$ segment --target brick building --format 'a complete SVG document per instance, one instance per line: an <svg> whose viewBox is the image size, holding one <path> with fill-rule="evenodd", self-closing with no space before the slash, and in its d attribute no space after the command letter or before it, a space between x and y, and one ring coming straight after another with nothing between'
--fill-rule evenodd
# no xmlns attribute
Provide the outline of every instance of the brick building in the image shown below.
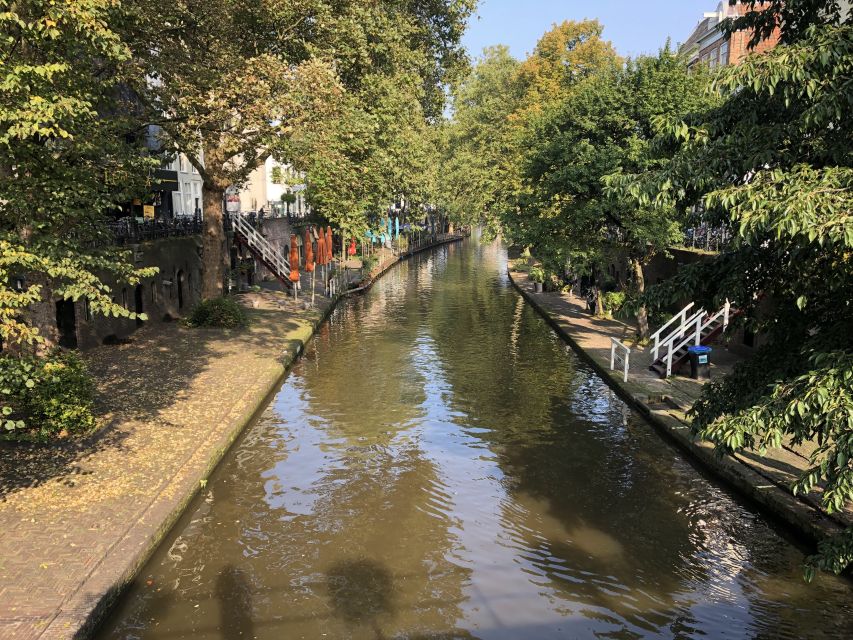
<svg viewBox="0 0 853 640"><path fill-rule="evenodd" d="M718 27L723 20L744 15L749 7L740 1L731 6L727 0L722 0L714 12L706 12L687 40L678 49L689 54L688 67L702 63L712 68L740 63L751 52L762 52L774 48L780 39L778 29L768 38L762 41L753 49L748 49L748 43L752 34L747 31L736 32L727 39Z"/></svg>

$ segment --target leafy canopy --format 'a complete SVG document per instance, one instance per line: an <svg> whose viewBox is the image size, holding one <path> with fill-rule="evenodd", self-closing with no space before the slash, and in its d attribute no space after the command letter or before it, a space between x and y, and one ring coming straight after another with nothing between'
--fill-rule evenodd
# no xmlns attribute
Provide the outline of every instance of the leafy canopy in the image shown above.
<svg viewBox="0 0 853 640"><path fill-rule="evenodd" d="M87 298L92 312L129 317L134 314L112 300L111 291L102 278L105 273L134 284L151 270L135 270L123 255L106 247L111 242L103 226L104 213L144 191L151 165L142 148L141 125L123 92L129 53L110 23L115 3L105 0L70 0L60 3L38 0L19 2L0 0L0 119L0 337L6 347L21 348L43 344L44 338L28 320L25 310L50 295L73 300Z"/></svg>
<svg viewBox="0 0 853 640"><path fill-rule="evenodd" d="M661 144L673 146L672 159L659 168L613 179L612 188L642 207L666 209L701 204L709 214L737 230L734 246L713 261L683 269L675 279L650 291L649 300L659 305L689 294L701 304L715 305L728 298L744 311L746 327L762 334L767 342L731 376L707 386L694 411L694 430L726 451L816 442L809 467L793 488L805 493L820 485L822 505L831 513L853 504L853 224L851 189L853 185L853 130L849 115L853 106L853 89L849 81L853 60L853 26L850 13L840 14L838 2L813 0L770 1L767 13L755 2L746 3L752 10L728 27L755 26L761 36L774 21L781 26L784 45L761 55L750 55L740 66L724 69L714 83L722 104L684 119L660 119ZM853 562L853 531L822 544L805 571L809 579L817 568L839 572Z"/></svg>

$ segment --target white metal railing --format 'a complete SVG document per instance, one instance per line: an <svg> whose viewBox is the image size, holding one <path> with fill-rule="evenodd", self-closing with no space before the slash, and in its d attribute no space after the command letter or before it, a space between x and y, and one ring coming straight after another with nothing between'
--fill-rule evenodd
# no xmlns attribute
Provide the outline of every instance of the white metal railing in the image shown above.
<svg viewBox="0 0 853 640"><path fill-rule="evenodd" d="M729 324L730 310L730 303L727 299L723 308L703 322L699 320L692 323L693 327L688 335L679 342L674 339L667 343L667 352L665 357L666 365L666 376L672 375L672 368L673 354L677 352L693 340L695 346L701 345L702 333L716 322L721 320L723 332Z"/></svg>
<svg viewBox="0 0 853 640"><path fill-rule="evenodd" d="M653 354L653 360L657 361L659 348L661 342L660 337L670 326L677 322L679 328L684 325L687 320L687 312L695 306L695 302L691 302L665 324L656 331L650 338L654 341Z"/></svg>
<svg viewBox="0 0 853 640"><path fill-rule="evenodd" d="M235 231L244 237L250 249L254 251L265 263L269 267L273 270L278 277L288 280L290 275L290 266L289 261L274 248L264 236L251 225L238 213L231 215L232 223Z"/></svg>
<svg viewBox="0 0 853 640"><path fill-rule="evenodd" d="M680 340L687 334L692 334L697 326L702 324L707 314L703 308L701 308L690 316L681 324L672 331L671 333L661 340L660 346L666 354L670 350L672 345L675 341ZM654 353L654 362L658 359L660 353Z"/></svg>
<svg viewBox="0 0 853 640"><path fill-rule="evenodd" d="M623 381L627 382L630 363L630 357L631 349L618 340L618 339L611 337L611 350L610 369L611 371L615 369L617 363L621 363L623 370Z"/></svg>

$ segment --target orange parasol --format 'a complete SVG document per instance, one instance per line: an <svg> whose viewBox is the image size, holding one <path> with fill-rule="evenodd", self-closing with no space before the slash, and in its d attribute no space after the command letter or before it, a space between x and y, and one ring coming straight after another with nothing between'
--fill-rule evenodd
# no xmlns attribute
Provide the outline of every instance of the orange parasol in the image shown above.
<svg viewBox="0 0 853 640"><path fill-rule="evenodd" d="M333 246L333 239L331 227L327 225L326 232L326 239L327 261L331 261L334 255Z"/></svg>
<svg viewBox="0 0 853 640"><path fill-rule="evenodd" d="M317 264L322 266L326 264L325 255L325 240L323 234L318 236L317 243L317 256L316 260Z"/></svg>
<svg viewBox="0 0 853 640"><path fill-rule="evenodd" d="M299 272L298 268L299 260L296 235L292 234L291 235L290 264L291 270L290 275L290 279L293 283L299 281Z"/></svg>
<svg viewBox="0 0 853 640"><path fill-rule="evenodd" d="M315 268L311 232L310 228L306 227L304 240L305 252L305 270L309 273L313 272Z"/></svg>

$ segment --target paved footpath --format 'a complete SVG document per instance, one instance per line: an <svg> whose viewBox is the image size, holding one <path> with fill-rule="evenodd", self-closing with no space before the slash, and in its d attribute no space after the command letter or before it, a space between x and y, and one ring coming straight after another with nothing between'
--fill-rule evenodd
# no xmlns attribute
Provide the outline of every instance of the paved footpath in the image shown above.
<svg viewBox="0 0 853 640"><path fill-rule="evenodd" d="M795 497L790 490L793 481L808 465L808 456L814 445L795 447L790 444L770 451L763 457L750 450L733 456L720 457L715 454L711 444L693 439L690 434L690 420L685 414L699 396L703 383L679 376L662 379L648 369L652 359L649 349L632 348L628 381L624 383L622 370L610 371L611 336L624 342L636 335L634 328L616 320L596 319L587 312L585 301L570 294L556 293L535 293L526 273L511 270L509 274L516 287L571 345L601 373L620 394L648 417L652 423L712 472L734 486L810 539L819 540L853 524L853 509L830 515L822 511L819 506L820 494L817 490L807 496ZM724 375L739 360L738 356L718 345L713 352L712 376Z"/></svg>
<svg viewBox="0 0 853 640"><path fill-rule="evenodd" d="M179 323L142 327L127 345L99 347L84 354L98 383L105 428L87 440L58 447L5 446L0 451L0 637L6 640L71 638L100 612L114 590L132 577L186 505L215 464L279 381L321 320L331 301L317 297L318 307L307 310L280 294L268 292L246 295L253 324L245 331L183 328Z"/></svg>

